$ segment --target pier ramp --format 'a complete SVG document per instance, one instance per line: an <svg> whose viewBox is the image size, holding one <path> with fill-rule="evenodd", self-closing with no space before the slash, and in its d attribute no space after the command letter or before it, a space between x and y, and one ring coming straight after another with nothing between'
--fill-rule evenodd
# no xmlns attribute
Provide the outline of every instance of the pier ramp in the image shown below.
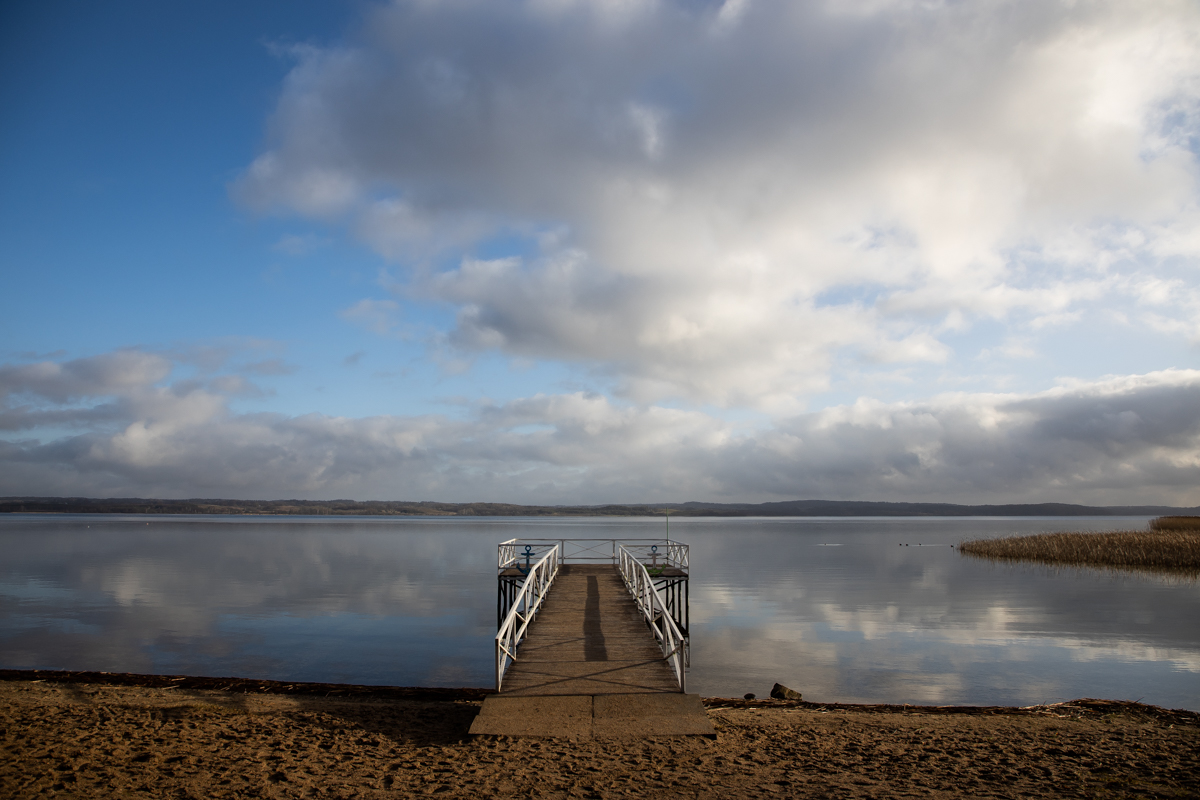
<svg viewBox="0 0 1200 800"><path fill-rule="evenodd" d="M539 540L537 547L520 539L501 544L498 567L500 631L497 636L497 694L488 697L470 729L471 734L576 738L716 735L697 695L686 694L688 565L687 545L669 541L591 540Z"/></svg>

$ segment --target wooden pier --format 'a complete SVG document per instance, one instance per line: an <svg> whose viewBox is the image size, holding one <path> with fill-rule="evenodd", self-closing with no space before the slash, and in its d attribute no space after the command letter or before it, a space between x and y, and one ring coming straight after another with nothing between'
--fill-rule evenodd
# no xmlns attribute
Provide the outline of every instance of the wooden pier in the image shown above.
<svg viewBox="0 0 1200 800"><path fill-rule="evenodd" d="M500 632L497 637L497 694L489 697L471 727L471 734L490 735L578 737L716 735L697 696L683 693L687 648L687 547L676 542L665 542L662 556L657 545L609 540L559 540L534 555L526 545L523 566L513 540L501 545L498 578ZM612 558L601 554L610 545ZM576 563L560 563L574 556Z"/></svg>
<svg viewBox="0 0 1200 800"><path fill-rule="evenodd" d="M681 691L662 652L614 566L563 565L527 637L520 645L520 656L512 665L505 676L501 695L591 695Z"/></svg>

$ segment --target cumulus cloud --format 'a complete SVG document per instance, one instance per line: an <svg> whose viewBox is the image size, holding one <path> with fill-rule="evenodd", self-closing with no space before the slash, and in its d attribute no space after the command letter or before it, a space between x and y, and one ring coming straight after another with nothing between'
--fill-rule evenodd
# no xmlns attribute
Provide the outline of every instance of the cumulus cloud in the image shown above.
<svg viewBox="0 0 1200 800"><path fill-rule="evenodd" d="M65 403L83 398L112 395L123 395L164 379L172 369L171 361L162 356L135 350L123 350L90 358L78 359L65 362L43 361L34 364L0 366L0 398L7 403L11 398L40 397L55 403Z"/></svg>
<svg viewBox="0 0 1200 800"><path fill-rule="evenodd" d="M23 414L18 403L35 393L42 416L7 429L75 426L79 435L0 440L0 483L8 494L277 497L485 500L538 503L656 502L697 498L736 501L806 498L980 502L1056 501L1113 504L1160 502L1185 505L1200 504L1200 371L1177 370L1069 384L1035 394L947 394L917 403L889 404L867 401L784 418L748 433L699 410L619 404L604 396L584 393L541 395L475 409L460 419L441 415L350 418L233 413L222 383L158 382L166 366L145 354L122 353L57 364L52 362L0 369L7 403L0 418ZM69 391L43 376L65 373L89 376Z"/></svg>
<svg viewBox="0 0 1200 800"><path fill-rule="evenodd" d="M346 222L384 255L410 267L407 297L453 303L460 311L447 340L461 348L582 363L612 375L618 391L645 403L662 397L787 411L827 385L841 356L883 365L943 362L953 355L952 336L990 319L1032 336L1046 325L1075 325L1079 310L1141 297L1127 319L1172 337L1196 340L1195 292L1163 292L1164 280L1193 286L1200 248L1195 139L1200 122L1200 10L1185 0L1055 2L999 0L972 3L816 2L633 3L458 0L436 4L402 0L373 11L360 38L331 48L299 47L272 123L272 143L241 176L236 192L251 205ZM505 259L473 260L475 245L514 235L529 244Z"/></svg>

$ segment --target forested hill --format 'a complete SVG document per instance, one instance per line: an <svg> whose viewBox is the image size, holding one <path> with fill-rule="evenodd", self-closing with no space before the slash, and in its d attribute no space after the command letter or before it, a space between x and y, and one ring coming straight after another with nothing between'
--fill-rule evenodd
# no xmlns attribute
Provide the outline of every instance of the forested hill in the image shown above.
<svg viewBox="0 0 1200 800"><path fill-rule="evenodd" d="M701 511L714 510L720 515L757 516L1028 516L1124 516L1194 514L1200 512L1200 507L1187 508L1164 506L1087 506L1057 503L988 505L964 505L960 504L850 501L798 500L755 504L717 504L690 502L679 505L671 512L691 515Z"/></svg>
<svg viewBox="0 0 1200 800"><path fill-rule="evenodd" d="M1054 503L995 505L961 505L941 503L897 503L854 501L803 500L749 504L730 504L699 502L581 506L537 506L494 503L455 503L392 501L353 501L185 499L9 497L0 499L0 513L232 514L247 515L374 515L437 516L664 516L829 516L1120 516L1199 514L1200 507L1186 508L1162 506L1086 506Z"/></svg>

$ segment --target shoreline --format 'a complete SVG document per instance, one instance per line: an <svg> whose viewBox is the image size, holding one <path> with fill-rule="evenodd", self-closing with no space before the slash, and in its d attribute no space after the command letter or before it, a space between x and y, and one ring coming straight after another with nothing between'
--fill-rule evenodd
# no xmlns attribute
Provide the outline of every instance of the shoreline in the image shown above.
<svg viewBox="0 0 1200 800"><path fill-rule="evenodd" d="M0 796L30 798L292 798L391 798L433 794L444 797L638 798L810 797L879 798L902 797L1200 797L1200 714L1118 701L1084 700L1036 707L875 706L713 698L704 701L717 737L574 739L471 737L466 732L489 690L308 684L178 676L3 670L0 683Z"/></svg>
<svg viewBox="0 0 1200 800"><path fill-rule="evenodd" d="M0 682L66 684L156 689L227 692L231 694L268 695L380 701L401 700L432 702L476 702L496 693L495 689L468 687L413 687L251 679L244 678L89 671L0 669ZM1168 708L1134 701L1082 698L1057 703L1022 706L938 705L873 703L827 703L802 700L791 700L702 697L701 701L707 709L803 709L813 711L851 711L861 713L916 713L940 715L989 716L1035 716L1060 711L1077 717L1088 714L1135 713L1176 724L1200 727L1200 711Z"/></svg>

